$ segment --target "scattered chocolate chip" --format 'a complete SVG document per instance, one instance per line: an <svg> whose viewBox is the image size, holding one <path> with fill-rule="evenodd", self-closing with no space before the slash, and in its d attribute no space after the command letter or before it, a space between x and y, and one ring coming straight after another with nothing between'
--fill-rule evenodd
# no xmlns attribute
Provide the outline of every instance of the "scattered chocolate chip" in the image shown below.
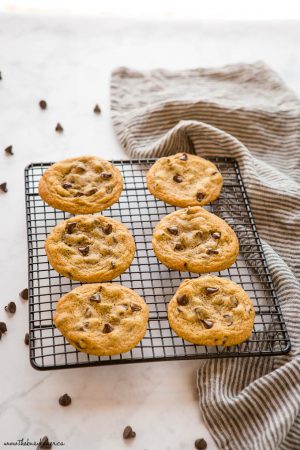
<svg viewBox="0 0 300 450"><path fill-rule="evenodd" d="M135 438L136 434L132 429L132 427L130 426L126 426L123 432L123 437L124 439L128 439Z"/></svg>
<svg viewBox="0 0 300 450"><path fill-rule="evenodd" d="M10 303L6 306L5 307L5 311L10 312L12 314L14 314L16 311L16 306L15 302L11 301L13 302L8 302Z"/></svg>
<svg viewBox="0 0 300 450"><path fill-rule="evenodd" d="M203 235L203 233L202 232L198 230L198 231L195 232L195 237L202 239Z"/></svg>
<svg viewBox="0 0 300 450"><path fill-rule="evenodd" d="M42 110L45 110L47 107L47 102L44 100L40 100L39 105Z"/></svg>
<svg viewBox="0 0 300 450"><path fill-rule="evenodd" d="M108 172L102 172L101 175L102 178L106 180L111 178L112 176L112 174Z"/></svg>
<svg viewBox="0 0 300 450"><path fill-rule="evenodd" d="M0 332L3 333L7 332L7 327L5 322L0 322Z"/></svg>
<svg viewBox="0 0 300 450"><path fill-rule="evenodd" d="M60 405L65 407L70 405L72 401L70 396L67 393L63 395L59 398L59 403Z"/></svg>
<svg viewBox="0 0 300 450"><path fill-rule="evenodd" d="M79 191L75 194L75 197L80 197L84 195L84 193Z"/></svg>
<svg viewBox="0 0 300 450"><path fill-rule="evenodd" d="M226 320L228 326L232 325L233 323L233 318L231 314L224 314L223 316Z"/></svg>
<svg viewBox="0 0 300 450"><path fill-rule="evenodd" d="M40 441L39 446L38 448L42 450L43 449L51 449L52 447L52 443L50 443L47 436L44 436Z"/></svg>
<svg viewBox="0 0 300 450"><path fill-rule="evenodd" d="M9 192L8 191L7 187L7 183L5 182L3 183L1 183L0 186L0 190L5 193Z"/></svg>
<svg viewBox="0 0 300 450"><path fill-rule="evenodd" d="M197 439L195 442L195 448L198 450L205 450L207 448L207 444L205 440L202 437L201 439Z"/></svg>
<svg viewBox="0 0 300 450"><path fill-rule="evenodd" d="M68 189L72 187L72 184L67 182L66 182L62 184L62 186L64 189Z"/></svg>
<svg viewBox="0 0 300 450"><path fill-rule="evenodd" d="M205 328L209 329L213 327L213 322L209 320L203 319L201 321L203 324Z"/></svg>
<svg viewBox="0 0 300 450"><path fill-rule="evenodd" d="M20 297L24 300L28 300L28 296L29 296L28 292L28 288L24 288L19 294Z"/></svg>
<svg viewBox="0 0 300 450"><path fill-rule="evenodd" d="M184 264L184 268L187 269L188 269L188 263L185 262Z"/></svg>
<svg viewBox="0 0 300 450"><path fill-rule="evenodd" d="M207 287L205 288L206 294L212 294L220 290L218 289L220 288L211 287Z"/></svg>
<svg viewBox="0 0 300 450"><path fill-rule="evenodd" d="M25 345L29 345L29 333L26 333L24 339L24 341Z"/></svg>
<svg viewBox="0 0 300 450"><path fill-rule="evenodd" d="M181 183L183 180L183 178L178 174L177 174L173 176L173 180L177 183Z"/></svg>
<svg viewBox="0 0 300 450"><path fill-rule="evenodd" d="M174 249L177 250L182 250L183 248L182 244L178 243L176 243Z"/></svg>
<svg viewBox="0 0 300 450"><path fill-rule="evenodd" d="M4 152L9 155L13 155L14 154L13 151L13 146L11 145L9 146L8 147L4 149Z"/></svg>
<svg viewBox="0 0 300 450"><path fill-rule="evenodd" d="M106 193L112 193L113 189L113 187L111 186L107 186L106 189Z"/></svg>
<svg viewBox="0 0 300 450"><path fill-rule="evenodd" d="M208 249L206 253L209 255L219 254L218 253L220 252L218 250L212 249Z"/></svg>
<svg viewBox="0 0 300 450"><path fill-rule="evenodd" d="M112 225L110 224L108 224L102 227L102 229L103 233L107 235L111 234L112 230Z"/></svg>
<svg viewBox="0 0 300 450"><path fill-rule="evenodd" d="M205 196L205 194L199 191L198 193L197 191L196 197L197 201L201 202L204 198Z"/></svg>
<svg viewBox="0 0 300 450"><path fill-rule="evenodd" d="M93 294L90 298L90 301L94 302L99 303L101 302L101 298L99 293L97 293Z"/></svg>
<svg viewBox="0 0 300 450"><path fill-rule="evenodd" d="M61 124L59 123L57 123L55 130L56 131L60 133L62 133L64 130Z"/></svg>
<svg viewBox="0 0 300 450"><path fill-rule="evenodd" d="M177 304L183 306L187 305L189 303L189 299L187 295L183 294L183 295L177 297Z"/></svg>
<svg viewBox="0 0 300 450"><path fill-rule="evenodd" d="M65 230L66 228L66 232L69 234L73 234L72 233L76 227L77 226L77 222L67 222L66 225Z"/></svg>
<svg viewBox="0 0 300 450"><path fill-rule="evenodd" d="M86 194L87 195L93 195L98 192L97 188L93 188L89 190Z"/></svg>
<svg viewBox="0 0 300 450"><path fill-rule="evenodd" d="M221 237L221 233L217 232L213 232L212 235L213 238L215 239L219 239Z"/></svg>
<svg viewBox="0 0 300 450"><path fill-rule="evenodd" d="M107 322L104 326L102 331L107 334L113 331L114 328L108 323Z"/></svg>
<svg viewBox="0 0 300 450"><path fill-rule="evenodd" d="M168 232L173 235L178 235L178 227L176 226L171 226L167 228Z"/></svg>
<svg viewBox="0 0 300 450"><path fill-rule="evenodd" d="M180 160L185 161L188 159L188 155L185 153L183 153L179 158Z"/></svg>
<svg viewBox="0 0 300 450"><path fill-rule="evenodd" d="M89 246L85 246L87 247L78 247L79 252L84 256L87 256L89 252Z"/></svg>
<svg viewBox="0 0 300 450"><path fill-rule="evenodd" d="M93 113L100 114L101 113L101 109L98 104L96 104L93 111L95 112Z"/></svg>
<svg viewBox="0 0 300 450"><path fill-rule="evenodd" d="M140 311L142 309L141 306L134 303L131 303L130 306L132 312Z"/></svg>

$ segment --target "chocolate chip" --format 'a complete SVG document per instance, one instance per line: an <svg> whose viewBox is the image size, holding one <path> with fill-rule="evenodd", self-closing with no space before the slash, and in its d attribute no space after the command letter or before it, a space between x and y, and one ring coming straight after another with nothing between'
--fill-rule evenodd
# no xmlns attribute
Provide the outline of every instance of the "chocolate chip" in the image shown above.
<svg viewBox="0 0 300 450"><path fill-rule="evenodd" d="M183 180L183 178L178 174L177 174L173 176L173 180L177 183L181 183Z"/></svg>
<svg viewBox="0 0 300 450"><path fill-rule="evenodd" d="M0 332L3 333L7 332L7 327L5 322L0 322Z"/></svg>
<svg viewBox="0 0 300 450"><path fill-rule="evenodd" d="M59 398L59 403L60 405L65 407L70 405L72 401L70 396L67 393L63 395Z"/></svg>
<svg viewBox="0 0 300 450"><path fill-rule="evenodd" d="M79 252L84 256L87 256L89 252L89 246L85 246L87 247L78 247Z"/></svg>
<svg viewBox="0 0 300 450"><path fill-rule="evenodd" d="M29 333L26 333L24 339L24 341L25 345L29 345Z"/></svg>
<svg viewBox="0 0 300 450"><path fill-rule="evenodd" d="M67 182L66 182L62 184L62 186L64 189L68 189L72 187L72 184Z"/></svg>
<svg viewBox="0 0 300 450"><path fill-rule="evenodd" d="M50 443L47 436L44 436L40 441L39 446L38 448L42 450L43 449L51 449L52 447L52 443Z"/></svg>
<svg viewBox="0 0 300 450"><path fill-rule="evenodd" d="M168 232L173 235L178 235L178 227L176 226L171 226L167 228Z"/></svg>
<svg viewBox="0 0 300 450"><path fill-rule="evenodd" d="M55 130L56 131L60 133L64 131L62 125L59 123L57 123Z"/></svg>
<svg viewBox="0 0 300 450"><path fill-rule="evenodd" d="M16 306L15 302L11 301L13 302L8 302L10 303L6 306L5 307L5 311L10 312L12 314L14 314L16 311Z"/></svg>
<svg viewBox="0 0 300 450"><path fill-rule="evenodd" d="M67 222L66 225L65 230L66 228L66 232L69 234L73 234L72 233L76 227L77 226L77 222Z"/></svg>
<svg viewBox="0 0 300 450"><path fill-rule="evenodd" d="M99 303L101 302L101 298L99 293L97 293L93 294L90 298L90 301L94 302Z"/></svg>
<svg viewBox="0 0 300 450"><path fill-rule="evenodd" d="M176 243L174 249L177 250L182 250L183 248L182 244L178 243Z"/></svg>
<svg viewBox="0 0 300 450"><path fill-rule="evenodd" d="M201 202L204 198L205 196L205 194L199 191L198 193L197 191L196 197L197 201Z"/></svg>
<svg viewBox="0 0 300 450"><path fill-rule="evenodd" d="M124 439L128 439L135 438L136 434L132 429L132 427L130 426L126 426L123 432L123 437Z"/></svg>
<svg viewBox="0 0 300 450"><path fill-rule="evenodd" d="M131 303L130 306L132 312L140 311L142 308L141 306L134 303Z"/></svg>
<svg viewBox="0 0 300 450"><path fill-rule="evenodd" d="M202 320L201 321L206 329L209 329L213 327L213 322L209 320L204 319Z"/></svg>
<svg viewBox="0 0 300 450"><path fill-rule="evenodd" d="M7 155L11 155L15 154L13 152L13 146L11 145L4 149L4 151Z"/></svg>
<svg viewBox="0 0 300 450"><path fill-rule="evenodd" d="M42 110L45 110L47 107L47 102L44 100L40 100L39 105Z"/></svg>
<svg viewBox="0 0 300 450"><path fill-rule="evenodd" d="M112 193L113 189L113 187L111 186L107 186L106 189L106 193Z"/></svg>
<svg viewBox="0 0 300 450"><path fill-rule="evenodd" d="M24 300L28 300L28 296L29 296L28 292L28 288L24 288L19 294L20 297Z"/></svg>
<svg viewBox="0 0 300 450"><path fill-rule="evenodd" d="M195 237L202 239L203 235L203 233L202 232L198 230L198 231L195 232Z"/></svg>
<svg viewBox="0 0 300 450"><path fill-rule="evenodd" d="M233 323L233 318L231 314L224 314L223 317L224 317L226 321L228 326L232 325Z"/></svg>
<svg viewBox="0 0 300 450"><path fill-rule="evenodd" d="M7 183L5 182L3 183L1 183L0 186L0 190L5 193L9 192L8 191L7 187Z"/></svg>
<svg viewBox="0 0 300 450"><path fill-rule="evenodd" d="M102 332L103 330L103 333L107 334L113 331L114 328L108 323L107 322L104 326Z"/></svg>
<svg viewBox="0 0 300 450"><path fill-rule="evenodd" d="M87 195L93 195L98 191L97 188L93 188L89 190L86 194Z"/></svg>
<svg viewBox="0 0 300 450"><path fill-rule="evenodd" d="M108 235L111 234L112 230L112 225L110 224L108 224L102 227L102 232L103 230L104 234Z"/></svg>
<svg viewBox="0 0 300 450"><path fill-rule="evenodd" d="M187 305L189 303L189 299L187 295L183 294L183 295L177 297L177 304L183 306Z"/></svg>
<svg viewBox="0 0 300 450"><path fill-rule="evenodd" d="M212 235L213 238L215 239L219 239L221 237L221 233L217 232L213 232Z"/></svg>
<svg viewBox="0 0 300 450"><path fill-rule="evenodd" d="M218 250L212 249L208 249L206 253L209 255L219 254L218 253L220 252Z"/></svg>
<svg viewBox="0 0 300 450"><path fill-rule="evenodd" d="M84 195L84 193L79 191L75 194L75 197L80 197Z"/></svg>
<svg viewBox="0 0 300 450"><path fill-rule="evenodd" d="M207 448L207 444L205 440L202 437L201 439L197 439L195 442L195 448L198 450L205 450Z"/></svg>
<svg viewBox="0 0 300 450"><path fill-rule="evenodd" d="M101 109L98 104L96 104L93 111L95 112L93 113L100 114L101 113Z"/></svg>
<svg viewBox="0 0 300 450"><path fill-rule="evenodd" d="M102 172L101 175L102 178L106 180L111 178L112 176L112 174L108 172Z"/></svg>
<svg viewBox="0 0 300 450"><path fill-rule="evenodd" d="M220 290L218 289L220 288L211 287L207 287L205 288L206 294L212 294Z"/></svg>
<svg viewBox="0 0 300 450"><path fill-rule="evenodd" d="M179 158L180 160L185 161L188 159L188 155L185 153L183 153Z"/></svg>

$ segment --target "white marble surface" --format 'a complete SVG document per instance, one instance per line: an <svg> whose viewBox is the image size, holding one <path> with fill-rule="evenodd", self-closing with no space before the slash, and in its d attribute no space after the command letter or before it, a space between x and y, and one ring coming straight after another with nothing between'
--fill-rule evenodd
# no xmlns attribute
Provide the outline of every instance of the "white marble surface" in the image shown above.
<svg viewBox="0 0 300 450"><path fill-rule="evenodd" d="M263 59L276 69L296 92L300 93L299 38L299 23L243 24L159 22L155 23L103 18L77 18L18 15L0 15L0 61L3 79L0 83L0 183L7 180L9 193L0 195L0 260L1 278L0 319L8 323L8 332L0 343L0 448L4 447L2 442L24 437L33 440L47 434L51 439L65 442L65 449L113 450L118 449L154 450L193 449L194 440L199 437L207 438L209 450L217 449L202 423L195 393L196 370L200 363L196 361L126 365L45 372L38 372L31 368L28 359L28 349L22 341L28 326L27 317L27 304L18 299L18 293L27 283L27 257L23 181L23 171L26 164L35 161L58 160L68 156L86 153L99 155L106 158L115 158L125 156L113 133L109 116L109 77L111 69L119 65L146 68L161 66L169 68L182 68ZM122 442L121 431L129 423L136 429L137 437L133 442ZM72 395L73 403L69 408L61 408L56 401L64 391ZM14 317L9 318L2 308L9 300L16 300L18 310ZM46 111L41 111L36 104L42 98L46 99L49 106ZM103 110L102 116L95 116L92 111L95 103L99 103ZM53 131L57 121L61 122L65 130L61 136ZM2 149L13 144L15 156L5 156Z"/></svg>

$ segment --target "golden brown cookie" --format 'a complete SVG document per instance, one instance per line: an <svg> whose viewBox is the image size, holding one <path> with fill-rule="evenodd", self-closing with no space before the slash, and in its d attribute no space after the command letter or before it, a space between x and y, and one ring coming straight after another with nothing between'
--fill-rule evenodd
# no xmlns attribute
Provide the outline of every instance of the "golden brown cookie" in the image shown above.
<svg viewBox="0 0 300 450"><path fill-rule="evenodd" d="M229 346L238 344L248 339L251 335L254 323L255 314L252 301L243 289L235 283L227 279L214 276L203 276L203 277L183 281L168 306L168 318L170 325L177 335L188 341L200 345L218 345Z"/></svg>
<svg viewBox="0 0 300 450"><path fill-rule="evenodd" d="M205 273L209 272L220 271L232 265L236 260L239 250L238 240L233 230L224 220L213 214L198 206L178 210L164 217L155 227L152 242L154 251L158 259L169 268L181 271L188 271L198 273Z"/></svg>
<svg viewBox="0 0 300 450"><path fill-rule="evenodd" d="M97 355L112 355L127 352L137 345L146 333L148 317L148 307L142 298L134 291L124 286L117 284L88 284L76 288L62 297L58 302L53 318L54 323L69 343L81 352Z"/></svg>
<svg viewBox="0 0 300 450"><path fill-rule="evenodd" d="M134 239L126 227L121 223L110 218L99 215L80 215L68 219L58 224L52 231L45 243L45 248L49 261L53 268L62 275L73 280L85 282L94 282L109 281L123 273L130 265L134 257L135 249Z"/></svg>
<svg viewBox="0 0 300 450"><path fill-rule="evenodd" d="M120 171L111 163L98 157L88 156L83 156L64 160L54 164L50 168L46 170L39 183L39 193L43 200L49 205L55 208L75 214L84 214L98 212L103 210L119 200L123 187L123 180Z"/></svg>
<svg viewBox="0 0 300 450"><path fill-rule="evenodd" d="M207 160L195 155L183 153L179 153L174 155L158 159L150 169L147 175L147 183L149 191L157 198L169 204L180 207L204 205L213 201L219 197L223 183L223 178L221 174L213 163Z"/></svg>

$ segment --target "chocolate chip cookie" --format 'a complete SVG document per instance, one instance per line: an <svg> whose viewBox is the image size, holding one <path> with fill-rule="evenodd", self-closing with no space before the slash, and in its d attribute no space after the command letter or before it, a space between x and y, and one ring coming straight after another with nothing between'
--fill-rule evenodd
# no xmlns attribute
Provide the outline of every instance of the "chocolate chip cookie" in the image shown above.
<svg viewBox="0 0 300 450"><path fill-rule="evenodd" d="M148 172L147 177L147 183L149 191L157 198L169 204L181 207L203 205L210 203L219 197L223 183L223 178L221 174L213 163L207 160L195 155L183 153L179 153L172 156L165 157L158 159Z"/></svg>
<svg viewBox="0 0 300 450"><path fill-rule="evenodd" d="M109 281L123 273L130 265L133 259L135 251L135 246L133 238L127 228L121 223L110 218L99 215L80 215L68 219L58 224L52 231L45 243L45 248L49 261L53 268L62 275L73 280L85 282L94 282Z"/></svg>
<svg viewBox="0 0 300 450"><path fill-rule="evenodd" d="M55 164L46 170L39 183L39 193L43 200L49 205L55 208L75 214L84 214L102 211L110 206L118 200L123 189L123 181L121 173L114 165L107 161L97 157L89 156L83 156L81 157L66 159Z"/></svg>
<svg viewBox="0 0 300 450"><path fill-rule="evenodd" d="M148 317L148 307L142 298L134 291L124 286L117 284L107 284L89 284L78 287L63 296L58 302L53 318L54 323L69 343L81 352L97 355L110 355L124 353L136 346L146 333Z"/></svg>
<svg viewBox="0 0 300 450"><path fill-rule="evenodd" d="M155 227L152 242L154 251L158 259L169 268L181 271L188 271L198 273L202 273L220 271L232 265L236 260L239 250L238 240L234 232L231 228L225 221L213 214L198 206L194 206L176 211L164 217Z"/></svg>
<svg viewBox="0 0 300 450"><path fill-rule="evenodd" d="M168 318L171 328L180 336L186 340L199 345L216 345L229 346L238 344L248 339L251 335L254 323L255 314L252 301L243 289L233 282L227 279L214 276L205 276L196 279L192 279L183 281L168 306Z"/></svg>

